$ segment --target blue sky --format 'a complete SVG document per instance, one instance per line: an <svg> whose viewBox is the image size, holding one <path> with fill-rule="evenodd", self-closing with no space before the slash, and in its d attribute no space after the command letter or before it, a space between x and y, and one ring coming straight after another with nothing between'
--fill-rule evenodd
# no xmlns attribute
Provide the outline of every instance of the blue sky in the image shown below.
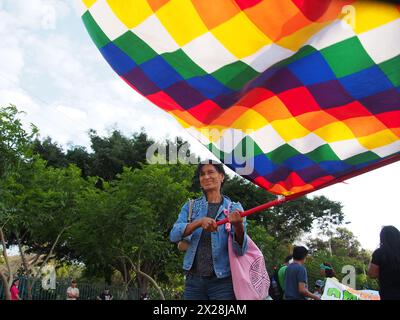
<svg viewBox="0 0 400 320"><path fill-rule="evenodd" d="M115 74L102 57L88 35L81 21L75 2L71 0L0 0L0 37L2 41L0 51L0 105L12 103L27 113L23 120L27 123L33 123L39 127L42 137L50 136L65 147L69 144L88 146L88 130L92 128L103 134L114 128L118 128L127 134L137 131L142 127L154 138L159 139L180 135L191 143L193 151L205 157L211 157L207 150L184 131L173 118L147 101L136 93ZM343 203L347 221L352 222L346 226L355 233L363 247L372 250L378 246L380 228L384 225L391 224L400 229L400 212L397 200L399 188L397 184L400 174L400 164L397 163L350 180L345 184L335 185L315 193Z"/></svg>

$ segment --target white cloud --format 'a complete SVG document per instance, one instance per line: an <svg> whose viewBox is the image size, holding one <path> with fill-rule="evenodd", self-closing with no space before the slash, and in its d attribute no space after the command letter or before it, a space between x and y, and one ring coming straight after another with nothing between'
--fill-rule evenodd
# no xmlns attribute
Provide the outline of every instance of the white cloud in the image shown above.
<svg viewBox="0 0 400 320"><path fill-rule="evenodd" d="M9 31L15 20L10 16L4 12L0 10L0 36L2 43L0 53L0 74L3 78L6 77L8 81L18 82L20 76L24 65L24 60L23 53L22 49L20 45L20 41L15 37L11 35Z"/></svg>
<svg viewBox="0 0 400 320"><path fill-rule="evenodd" d="M71 10L69 1L65 0L31 0L27 1L19 0L3 0L1 8L9 13L16 18L17 23L16 26L20 28L24 28L35 31L42 30L55 29L58 19L62 19L69 15Z"/></svg>
<svg viewBox="0 0 400 320"><path fill-rule="evenodd" d="M15 46L11 45L5 45L4 48L0 52L0 76L8 81L14 82L18 82L24 65L24 61L22 53L20 49L16 44Z"/></svg>
<svg viewBox="0 0 400 320"><path fill-rule="evenodd" d="M87 113L81 110L74 108L61 105L60 105L56 107L56 110L72 119L80 121L87 119Z"/></svg>
<svg viewBox="0 0 400 320"><path fill-rule="evenodd" d="M31 62L29 69L27 69L28 74L39 70L44 79L52 82L53 86L55 86L59 89L61 93L66 92L74 92L74 88L81 83L84 83L86 78L85 73L86 68L81 59L79 54L74 54L75 52L79 52L77 47L68 37L52 34L43 38L35 36L28 38L27 45L31 48L30 57Z"/></svg>
<svg viewBox="0 0 400 320"><path fill-rule="evenodd" d="M1 85L0 90L0 105L5 106L5 105L14 104L20 107L21 110L23 110L29 114L37 113L40 109L39 105L33 101L31 97L27 94L21 90L17 88L7 88Z"/></svg>

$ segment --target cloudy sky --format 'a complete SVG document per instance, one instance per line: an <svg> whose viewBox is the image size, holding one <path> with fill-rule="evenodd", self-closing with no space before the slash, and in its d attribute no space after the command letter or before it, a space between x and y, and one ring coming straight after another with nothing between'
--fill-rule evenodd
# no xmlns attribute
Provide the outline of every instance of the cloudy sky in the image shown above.
<svg viewBox="0 0 400 320"><path fill-rule="evenodd" d="M14 104L26 112L25 123L33 123L39 127L42 137L50 136L65 147L69 144L89 146L87 131L92 128L103 134L116 127L128 134L144 128L148 134L156 139L180 135L191 143L193 151L205 157L210 156L204 147L187 135L172 117L151 104L136 93L113 72L90 39L80 19L74 0L0 0L0 105ZM346 226L355 233L364 248L373 250L379 245L379 233L382 226L391 224L400 229L400 214L397 199L399 188L397 184L400 174L400 162L350 180L345 184L335 185L315 193L324 195L343 204L346 220L352 222Z"/></svg>

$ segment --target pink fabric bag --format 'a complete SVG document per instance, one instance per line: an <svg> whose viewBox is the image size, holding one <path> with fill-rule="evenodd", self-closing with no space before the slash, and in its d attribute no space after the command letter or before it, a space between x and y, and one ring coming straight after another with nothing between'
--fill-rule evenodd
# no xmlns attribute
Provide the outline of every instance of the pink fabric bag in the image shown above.
<svg viewBox="0 0 400 320"><path fill-rule="evenodd" d="M237 300L264 300L268 295L270 280L266 269L264 257L261 251L247 234L247 252L242 256L236 255L233 249L233 240L230 233L231 227L229 222L224 226L229 233L228 240L228 246L230 265L234 292ZM228 211L226 210L224 215L228 215Z"/></svg>

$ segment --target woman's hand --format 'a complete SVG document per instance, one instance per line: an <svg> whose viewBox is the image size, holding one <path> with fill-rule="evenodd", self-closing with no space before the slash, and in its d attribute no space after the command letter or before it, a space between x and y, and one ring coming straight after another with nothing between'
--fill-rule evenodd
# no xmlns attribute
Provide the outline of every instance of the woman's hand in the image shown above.
<svg viewBox="0 0 400 320"><path fill-rule="evenodd" d="M243 224L244 220L242 216L241 217L241 212L238 210L236 210L234 211L228 215L229 222L236 228L244 227L243 226Z"/></svg>
<svg viewBox="0 0 400 320"><path fill-rule="evenodd" d="M213 232L217 231L217 227L218 227L216 222L214 219L207 217L205 217L200 220L201 226L204 230L209 232Z"/></svg>
<svg viewBox="0 0 400 320"><path fill-rule="evenodd" d="M244 220L242 216L241 217L241 212L238 210L236 210L231 213L228 216L229 221L234 228L236 237L236 241L240 244L238 245L242 245L244 240L244 223L243 225Z"/></svg>
<svg viewBox="0 0 400 320"><path fill-rule="evenodd" d="M203 218L195 221L187 225L187 226L183 234L183 237L186 237L192 234L196 229L201 228L208 232L212 232L217 231L218 226L217 225L216 221L214 219L207 217Z"/></svg>

